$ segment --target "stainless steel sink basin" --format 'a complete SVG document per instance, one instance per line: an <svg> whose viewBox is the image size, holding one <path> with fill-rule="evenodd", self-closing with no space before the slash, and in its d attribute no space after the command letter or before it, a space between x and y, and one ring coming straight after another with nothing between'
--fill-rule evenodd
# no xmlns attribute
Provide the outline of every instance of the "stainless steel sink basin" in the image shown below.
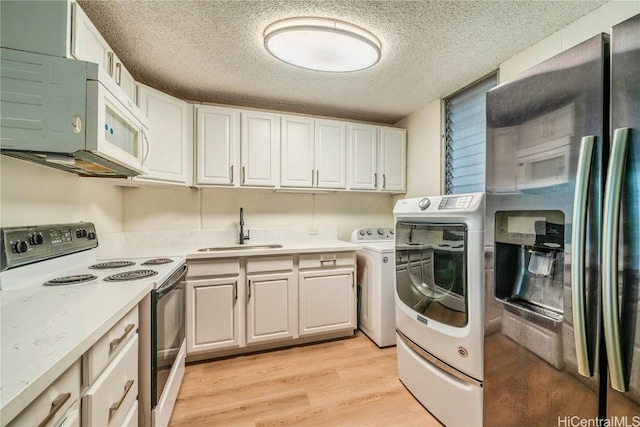
<svg viewBox="0 0 640 427"><path fill-rule="evenodd" d="M237 245L221 247L217 247L203 248L198 250L201 252L213 252L222 251L241 250L245 250L268 249L280 248L284 247L280 244L267 244L265 245Z"/></svg>

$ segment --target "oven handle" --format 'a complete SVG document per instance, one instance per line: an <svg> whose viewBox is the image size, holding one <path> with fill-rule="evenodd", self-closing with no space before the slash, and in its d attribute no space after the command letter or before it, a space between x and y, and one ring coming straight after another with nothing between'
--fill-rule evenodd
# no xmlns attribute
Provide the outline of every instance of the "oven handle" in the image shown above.
<svg viewBox="0 0 640 427"><path fill-rule="evenodd" d="M178 287L183 280L186 276L188 267L185 263L180 269L171 276L163 286L154 291L157 299L158 300L177 287Z"/></svg>

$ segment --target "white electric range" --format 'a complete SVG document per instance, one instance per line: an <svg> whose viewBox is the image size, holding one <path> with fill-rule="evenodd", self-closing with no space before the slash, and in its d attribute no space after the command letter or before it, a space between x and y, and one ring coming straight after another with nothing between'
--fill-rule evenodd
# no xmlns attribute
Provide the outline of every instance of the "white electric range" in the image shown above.
<svg viewBox="0 0 640 427"><path fill-rule="evenodd" d="M139 339L140 368L138 386L139 419L141 425L167 426L184 372L184 362L186 354L184 317L186 264L183 257L141 258L97 260L98 235L92 222L36 226L2 228L1 233L1 253L0 288L2 292L2 346L3 362L1 404L4 417L12 416L41 388L52 370L62 369L60 360L65 358L65 350L76 357L87 345L88 337L101 327L99 319L109 317L111 311L119 311L124 304L135 304L140 300ZM10 372L13 363L20 366L20 372Z"/></svg>

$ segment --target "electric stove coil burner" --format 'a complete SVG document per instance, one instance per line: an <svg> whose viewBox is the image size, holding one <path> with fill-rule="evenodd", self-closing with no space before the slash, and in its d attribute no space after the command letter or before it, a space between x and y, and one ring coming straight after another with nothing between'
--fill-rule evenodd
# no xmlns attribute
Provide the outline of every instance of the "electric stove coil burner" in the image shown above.
<svg viewBox="0 0 640 427"><path fill-rule="evenodd" d="M143 265L157 265L171 263L173 262L173 260L168 258L156 258L154 259L150 259L140 264Z"/></svg>
<svg viewBox="0 0 640 427"><path fill-rule="evenodd" d="M104 278L105 281L122 281L137 280L145 278L154 276L158 274L158 272L153 270L134 270L120 273L109 276Z"/></svg>
<svg viewBox="0 0 640 427"><path fill-rule="evenodd" d="M75 284L83 283L95 280L97 279L97 276L89 274L79 274L81 275L76 275L60 277L52 279L44 283L44 285L51 286L55 286Z"/></svg>
<svg viewBox="0 0 640 427"><path fill-rule="evenodd" d="M104 269L121 268L130 266L135 265L135 262L129 261L111 261L107 262L104 262L89 266L90 269L96 269L100 270Z"/></svg>

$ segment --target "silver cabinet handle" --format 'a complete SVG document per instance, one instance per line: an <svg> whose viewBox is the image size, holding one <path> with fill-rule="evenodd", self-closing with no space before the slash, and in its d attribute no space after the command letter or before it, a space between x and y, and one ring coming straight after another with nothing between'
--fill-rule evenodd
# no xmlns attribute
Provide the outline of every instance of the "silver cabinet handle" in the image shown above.
<svg viewBox="0 0 640 427"><path fill-rule="evenodd" d="M110 343L110 347L109 352L110 354L113 350L115 348L122 342L129 333L136 326L133 324L127 324L123 333L119 338L113 339Z"/></svg>
<svg viewBox="0 0 640 427"><path fill-rule="evenodd" d="M109 418L118 410L126 397L129 391L134 383L134 380L128 380L125 384L124 388L124 392L122 396L119 400L118 402L112 404L109 410Z"/></svg>
<svg viewBox="0 0 640 427"><path fill-rule="evenodd" d="M575 340L578 372L585 377L591 377L593 373L593 365L589 359L586 331L585 296L585 252L586 246L584 241L586 232L587 206L592 157L595 143L595 136L584 136L581 141L576 178L576 186L574 196L574 203L571 244L571 295L573 311L574 338Z"/></svg>
<svg viewBox="0 0 640 427"><path fill-rule="evenodd" d="M234 305L237 300L237 281L235 281L234 284Z"/></svg>
<svg viewBox="0 0 640 427"><path fill-rule="evenodd" d="M233 184L234 182L234 177L233 170L234 172L234 167L232 164L230 167L230 175L231 181L230 179L230 184Z"/></svg>
<svg viewBox="0 0 640 427"><path fill-rule="evenodd" d="M315 180L314 182L315 176L315 169L312 169L312 182L311 186L314 187L315 185Z"/></svg>
<svg viewBox="0 0 640 427"><path fill-rule="evenodd" d="M113 79L114 63L114 54L113 52L109 52L107 53L108 59L108 73Z"/></svg>
<svg viewBox="0 0 640 427"><path fill-rule="evenodd" d="M251 280L249 280L247 281L248 295L247 301L248 303L251 297Z"/></svg>
<svg viewBox="0 0 640 427"><path fill-rule="evenodd" d="M121 86L121 80L122 68L122 64L118 62L117 62L115 66L116 71L115 78L116 83L120 86Z"/></svg>
<svg viewBox="0 0 640 427"><path fill-rule="evenodd" d="M386 174L383 174L383 181L382 188L385 189L386 187Z"/></svg>
<svg viewBox="0 0 640 427"><path fill-rule="evenodd" d="M244 184L245 182L245 166L242 166L241 172L242 176L241 179L241 183Z"/></svg>
<svg viewBox="0 0 640 427"><path fill-rule="evenodd" d="M629 391L625 382L623 369L620 336L618 297L618 235L620 215L620 207L622 183L630 129L622 128L614 131L613 141L609 161L607 178L605 183L604 198L602 242L603 263L602 270L602 292L603 322L606 350L610 374L611 388L623 392Z"/></svg>
<svg viewBox="0 0 640 427"><path fill-rule="evenodd" d="M71 397L71 393L64 393L58 395L52 402L50 410L46 417L38 424L38 427L42 427L46 426L60 410L69 399Z"/></svg>
<svg viewBox="0 0 640 427"><path fill-rule="evenodd" d="M374 188L377 188L377 173L374 173Z"/></svg>
<svg viewBox="0 0 640 427"><path fill-rule="evenodd" d="M316 186L319 186L319 170L320 169L316 170Z"/></svg>

